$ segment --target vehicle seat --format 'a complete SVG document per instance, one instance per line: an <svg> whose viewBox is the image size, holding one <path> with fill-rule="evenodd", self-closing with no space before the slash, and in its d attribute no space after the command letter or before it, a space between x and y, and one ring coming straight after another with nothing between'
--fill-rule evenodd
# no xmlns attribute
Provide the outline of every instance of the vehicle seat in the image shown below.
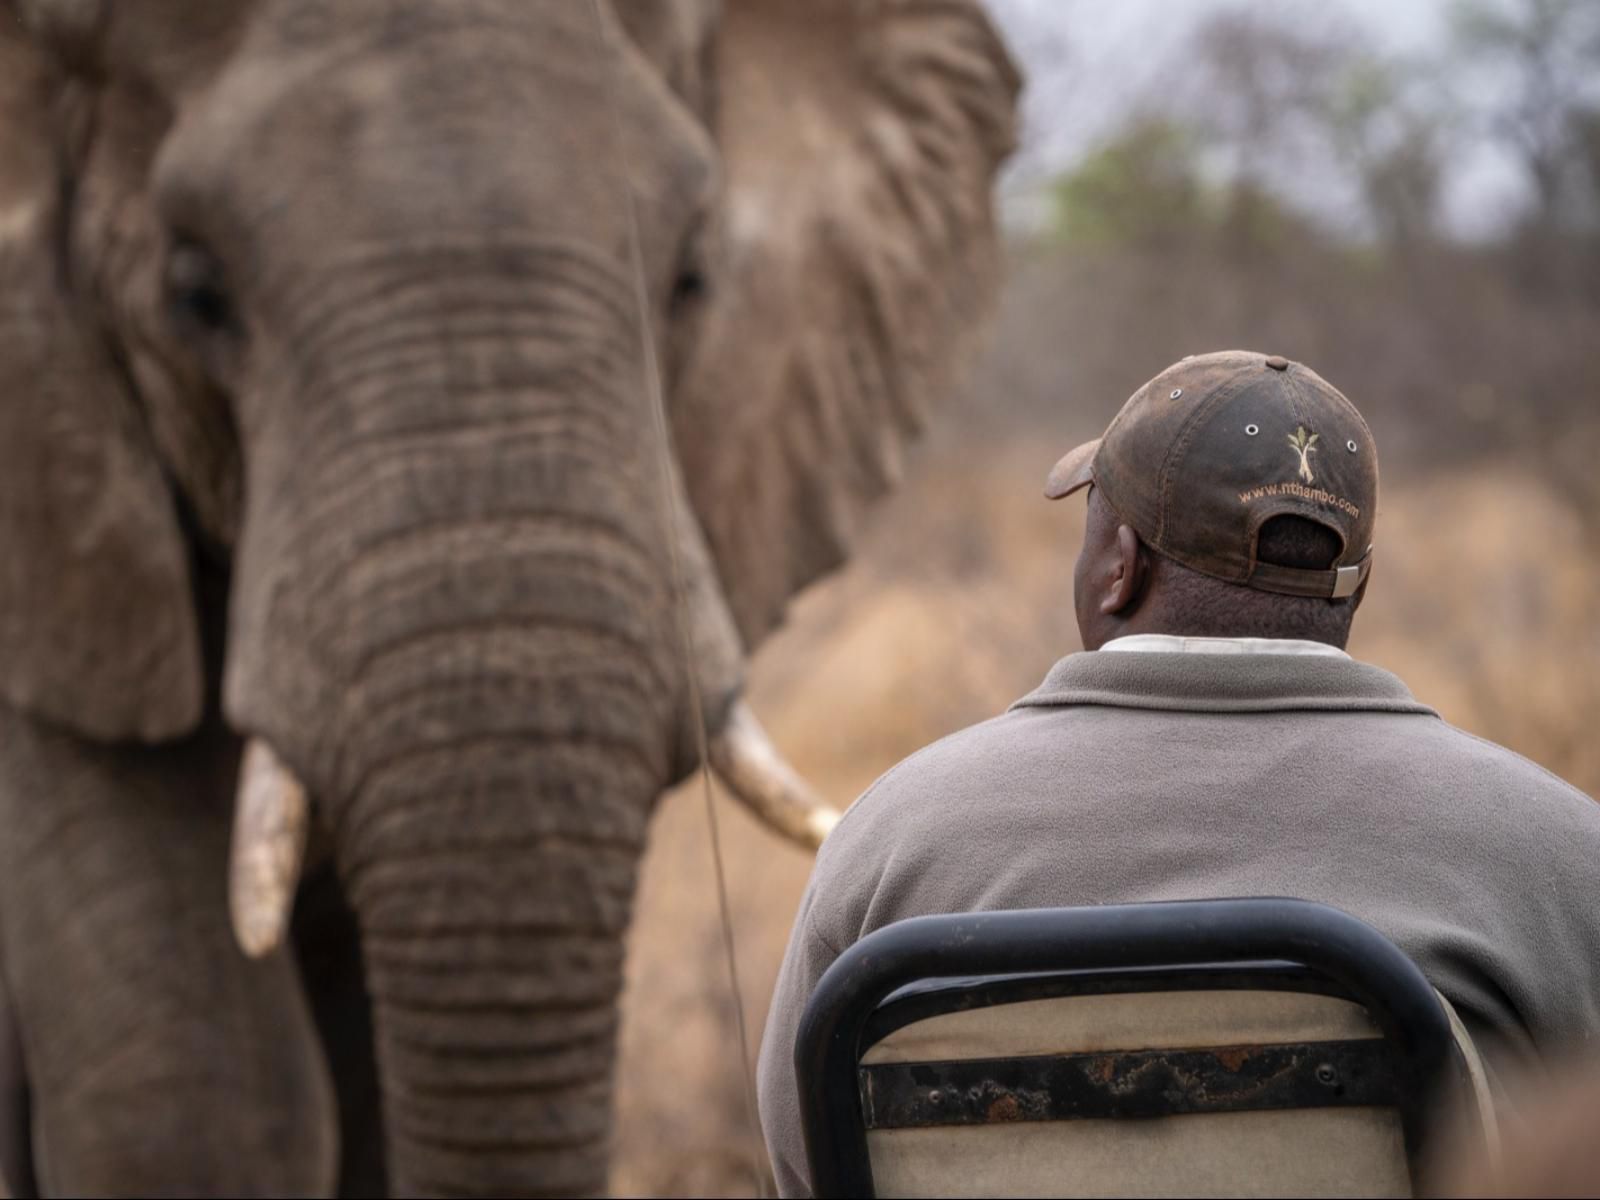
<svg viewBox="0 0 1600 1200"><path fill-rule="evenodd" d="M1404 955L1373 929L1335 909L1294 900L1248 899L918 918L877 931L848 951L823 978L803 1018L796 1058L811 1175L817 1195L939 1196L1410 1195L1441 1104L1464 1102L1481 1116L1486 1138L1494 1131L1481 1064L1459 1019Z"/></svg>

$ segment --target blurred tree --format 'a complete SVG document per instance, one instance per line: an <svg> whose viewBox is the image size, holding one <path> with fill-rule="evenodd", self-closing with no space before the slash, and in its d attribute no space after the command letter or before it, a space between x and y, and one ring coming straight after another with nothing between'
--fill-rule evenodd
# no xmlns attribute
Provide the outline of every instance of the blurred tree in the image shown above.
<svg viewBox="0 0 1600 1200"><path fill-rule="evenodd" d="M1054 228L1059 239L1080 245L1099 244L1166 250L1221 239L1234 254L1270 254L1288 247L1297 239L1320 240L1320 235L1276 195L1251 179L1233 179L1221 185L1207 181L1203 156L1209 142L1200 132L1169 117L1145 116L1134 118L1121 132L1095 149L1074 169L1059 177L1053 188Z"/></svg>
<svg viewBox="0 0 1600 1200"><path fill-rule="evenodd" d="M1274 182L1304 170L1315 153L1317 117L1344 64L1349 34L1329 28L1298 26L1256 9L1223 10L1201 24L1180 56L1199 94L1186 100L1202 118L1211 153L1227 179L1223 223L1236 250L1249 250L1270 242L1282 205L1274 199Z"/></svg>
<svg viewBox="0 0 1600 1200"><path fill-rule="evenodd" d="M1487 132L1507 146L1522 163L1535 196L1531 224L1548 237L1600 229L1600 179L1592 146L1594 122L1600 115L1600 4L1587 0L1456 0L1451 11L1452 44L1464 68L1488 73L1495 86L1469 89L1478 99L1478 116Z"/></svg>
<svg viewBox="0 0 1600 1200"><path fill-rule="evenodd" d="M1592 109L1580 113L1574 121L1575 142L1582 192L1578 199L1584 210L1592 214L1600 215L1600 109Z"/></svg>
<svg viewBox="0 0 1600 1200"><path fill-rule="evenodd" d="M1374 233L1388 247L1407 251L1438 233L1445 158L1450 123L1433 90L1418 85L1431 74L1420 67L1369 54L1351 56L1316 107L1337 160L1352 173Z"/></svg>
<svg viewBox="0 0 1600 1200"><path fill-rule="evenodd" d="M1135 118L1124 131L1088 155L1079 166L1060 178L1054 186L1055 226L1062 238L1073 242L1162 245L1183 240L1206 222L1203 195L1198 172L1198 145L1194 132L1162 116Z"/></svg>
<svg viewBox="0 0 1600 1200"><path fill-rule="evenodd" d="M1235 248L1261 248L1298 229L1283 223L1283 196L1292 187L1303 196L1307 179L1318 180L1323 197L1348 196L1351 209L1346 228L1371 231L1389 248L1416 245L1437 233L1448 123L1430 69L1380 55L1364 36L1334 20L1298 21L1280 11L1241 8L1222 11L1201 24L1182 49L1173 72L1188 81L1169 101L1196 115L1205 140L1205 157L1224 181L1224 225ZM1320 215L1333 216L1327 204Z"/></svg>

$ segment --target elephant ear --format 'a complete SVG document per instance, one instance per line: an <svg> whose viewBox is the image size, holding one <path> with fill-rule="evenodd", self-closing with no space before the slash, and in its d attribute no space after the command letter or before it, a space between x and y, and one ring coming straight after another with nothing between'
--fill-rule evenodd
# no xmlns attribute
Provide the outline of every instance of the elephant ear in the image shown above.
<svg viewBox="0 0 1600 1200"><path fill-rule="evenodd" d="M164 478L110 351L91 330L70 295L57 249L64 241L60 161L53 133L57 82L46 58L22 38L8 3L0 0L0 455L0 699L94 738L163 740L192 729L202 712L203 675L186 546Z"/></svg>
<svg viewBox="0 0 1600 1200"><path fill-rule="evenodd" d="M898 479L902 446L920 429L929 401L949 384L993 300L999 251L991 198L995 174L1013 145L1019 75L976 0L727 0L714 54L715 131L724 157L725 219L706 295L674 381L674 431L685 477L741 632L751 646L781 620L788 596L844 559L863 509Z"/></svg>

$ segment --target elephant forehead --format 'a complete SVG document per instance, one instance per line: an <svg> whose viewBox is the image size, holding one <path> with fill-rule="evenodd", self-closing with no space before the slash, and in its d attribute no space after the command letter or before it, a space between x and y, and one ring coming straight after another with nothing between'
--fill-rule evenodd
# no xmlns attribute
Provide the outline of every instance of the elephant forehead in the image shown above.
<svg viewBox="0 0 1600 1200"><path fill-rule="evenodd" d="M231 218L231 227L213 234L217 241L258 239L271 225L272 255L293 254L296 229L318 247L340 238L412 237L417 226L521 230L552 228L620 250L627 227L627 171L646 200L642 214L680 222L710 187L711 153L704 137L616 31L604 32L585 5L373 3L355 0L332 7L296 0L271 6L201 103L184 114L159 164L157 185L175 223L200 227ZM676 244L676 228L662 236Z"/></svg>

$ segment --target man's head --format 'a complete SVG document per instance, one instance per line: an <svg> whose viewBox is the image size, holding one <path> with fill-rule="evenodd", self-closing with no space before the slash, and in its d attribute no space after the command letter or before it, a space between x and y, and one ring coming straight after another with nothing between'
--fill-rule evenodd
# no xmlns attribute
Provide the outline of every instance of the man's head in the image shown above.
<svg viewBox="0 0 1600 1200"><path fill-rule="evenodd" d="M1089 488L1085 543L1075 573L1077 616L1085 648L1095 649L1114 637L1137 633L1207 636L1304 638L1343 647L1370 568L1373 521L1377 500L1377 461L1371 433L1349 401L1309 369L1276 357L1233 351L1184 359L1136 391L1102 438L1067 453L1052 472L1045 493L1055 499Z"/></svg>

